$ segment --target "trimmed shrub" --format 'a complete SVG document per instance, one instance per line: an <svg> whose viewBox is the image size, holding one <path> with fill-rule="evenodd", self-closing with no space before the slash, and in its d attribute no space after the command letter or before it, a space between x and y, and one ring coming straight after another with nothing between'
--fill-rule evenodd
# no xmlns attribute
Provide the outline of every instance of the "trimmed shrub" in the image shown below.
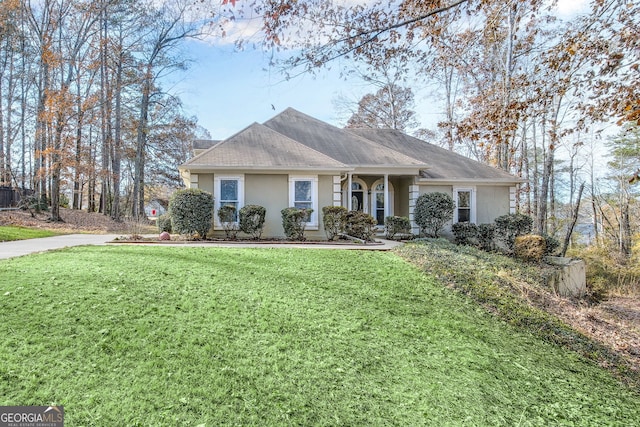
<svg viewBox="0 0 640 427"><path fill-rule="evenodd" d="M451 196L445 193L438 192L426 193L417 198L414 214L415 221L420 227L421 234L436 238L439 237L439 233L445 223L453 219L454 202Z"/></svg>
<svg viewBox="0 0 640 427"><path fill-rule="evenodd" d="M304 241L305 239L304 234L307 223L314 209L304 209L293 207L289 207L281 210L283 228L286 236L289 240Z"/></svg>
<svg viewBox="0 0 640 427"><path fill-rule="evenodd" d="M348 211L344 206L326 206L322 208L324 230L328 240L331 241L335 239L345 228L345 216Z"/></svg>
<svg viewBox="0 0 640 427"><path fill-rule="evenodd" d="M226 238L234 240L237 238L237 233L239 229L237 218L237 210L235 206L231 205L222 205L218 210L217 215L222 227L224 229Z"/></svg>
<svg viewBox="0 0 640 427"><path fill-rule="evenodd" d="M486 223L478 225L478 242L481 249L490 252L494 250L495 224Z"/></svg>
<svg viewBox="0 0 640 427"><path fill-rule="evenodd" d="M208 231L211 227L214 207L214 200L212 194L199 189L183 189L175 192L172 196L169 203L169 209L172 222L172 230L177 233L193 237L198 236L204 240Z"/></svg>
<svg viewBox="0 0 640 427"><path fill-rule="evenodd" d="M168 214L164 214L159 216L156 220L156 222L158 229L160 233L164 232L171 233L172 231L171 216Z"/></svg>
<svg viewBox="0 0 640 427"><path fill-rule="evenodd" d="M548 256L557 255L558 251L560 247L560 242L555 237L545 234L542 236L545 240L546 248L545 254L543 255Z"/></svg>
<svg viewBox="0 0 640 427"><path fill-rule="evenodd" d="M501 216L495 219L495 237L503 243L504 243L509 253L513 253L516 237L528 234L531 232L533 224L532 218L523 214L518 213L516 214L510 214Z"/></svg>
<svg viewBox="0 0 640 427"><path fill-rule="evenodd" d="M452 231L454 235L455 243L459 245L476 246L478 242L479 238L479 230L477 225L473 223L469 222L460 222L452 225Z"/></svg>
<svg viewBox="0 0 640 427"><path fill-rule="evenodd" d="M171 238L169 232L163 231L162 231L159 236L159 240L163 241L167 241L171 240Z"/></svg>
<svg viewBox="0 0 640 427"><path fill-rule="evenodd" d="M375 234L375 226L377 225L377 221L370 215L360 211L350 211L345 214L345 233L349 236L357 238L366 241L373 241L373 237Z"/></svg>
<svg viewBox="0 0 640 427"><path fill-rule="evenodd" d="M537 235L528 234L530 235L519 236L515 238L514 247L514 253L515 257L528 262L540 262L546 253L546 242L544 237Z"/></svg>
<svg viewBox="0 0 640 427"><path fill-rule="evenodd" d="M260 239L263 230L266 214L266 210L264 207L257 205L246 205L239 210L239 226L240 230L255 239Z"/></svg>
<svg viewBox="0 0 640 427"><path fill-rule="evenodd" d="M410 221L408 217L392 216L387 216L385 219L385 236L389 239L393 239L395 235L399 233L404 234L409 234L411 231L411 226Z"/></svg>

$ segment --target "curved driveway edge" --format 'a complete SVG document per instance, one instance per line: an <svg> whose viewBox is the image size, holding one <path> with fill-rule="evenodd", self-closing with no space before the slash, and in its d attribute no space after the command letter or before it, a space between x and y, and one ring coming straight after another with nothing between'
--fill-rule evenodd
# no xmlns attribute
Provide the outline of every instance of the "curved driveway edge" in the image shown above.
<svg viewBox="0 0 640 427"><path fill-rule="evenodd" d="M6 259L51 250L74 246L89 245L103 245L119 236L104 234L99 235L95 234L71 234L42 238L32 239L4 242L0 242L0 259Z"/></svg>
<svg viewBox="0 0 640 427"><path fill-rule="evenodd" d="M67 247L87 245L134 245L138 243L120 242L113 240L123 235L107 234L72 234L51 237L5 242L0 242L0 259L5 259ZM342 244L338 245L324 244L282 243L273 244L265 243L245 243L203 242L183 243L157 243L145 242L140 245L157 245L179 247L213 247L236 248L298 248L321 249L380 250L389 250L402 244L401 242L378 239L382 244L365 245L361 244Z"/></svg>

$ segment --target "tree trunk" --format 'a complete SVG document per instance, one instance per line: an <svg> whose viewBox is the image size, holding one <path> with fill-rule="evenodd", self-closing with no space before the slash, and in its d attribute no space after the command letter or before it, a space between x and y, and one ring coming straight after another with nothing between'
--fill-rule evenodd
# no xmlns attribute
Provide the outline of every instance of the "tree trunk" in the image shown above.
<svg viewBox="0 0 640 427"><path fill-rule="evenodd" d="M572 219L567 229L565 234L564 241L560 255L563 257L565 256L571 241L571 237L579 216L579 211L583 192L585 185L583 181L579 188L572 215Z"/></svg>
<svg viewBox="0 0 640 427"><path fill-rule="evenodd" d="M139 120L137 129L136 152L134 167L134 182L132 214L135 219L139 219L144 213L144 180L145 152L148 127L148 111L150 99L151 81L151 67L149 66L143 83L143 87L141 96Z"/></svg>

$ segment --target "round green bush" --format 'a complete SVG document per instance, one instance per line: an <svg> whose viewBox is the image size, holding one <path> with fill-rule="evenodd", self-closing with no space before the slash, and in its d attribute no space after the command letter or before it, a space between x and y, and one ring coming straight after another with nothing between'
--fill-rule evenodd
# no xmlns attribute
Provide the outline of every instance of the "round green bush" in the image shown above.
<svg viewBox="0 0 640 427"><path fill-rule="evenodd" d="M324 230L328 240L331 241L338 237L339 233L344 232L345 222L345 216L347 212L346 208L342 206L326 206L322 208Z"/></svg>
<svg viewBox="0 0 640 427"><path fill-rule="evenodd" d="M214 200L212 194L199 189L185 189L176 191L172 196L170 200L169 207L172 223L172 228L174 232L184 235L189 235L193 237L196 235L205 240L207 233L211 226L214 208Z"/></svg>
<svg viewBox="0 0 640 427"><path fill-rule="evenodd" d="M246 205L239 210L239 227L241 231L252 236L255 239L260 239L264 225L266 214L266 210L264 207L257 205Z"/></svg>
<svg viewBox="0 0 640 427"><path fill-rule="evenodd" d="M233 205L222 205L218 210L217 215L220 222L225 232L226 238L229 239L235 240L239 229L238 221L237 208Z"/></svg>
<svg viewBox="0 0 640 427"><path fill-rule="evenodd" d="M444 225L453 218L454 202L451 196L445 193L438 192L424 194L418 197L414 212L414 217L415 221L421 229L421 233L431 237L437 238Z"/></svg>
<svg viewBox="0 0 640 427"><path fill-rule="evenodd" d="M306 228L306 224L310 217L314 209L302 209L294 207L290 207L281 210L283 228L286 236L289 240L304 241L305 239L304 233Z"/></svg>
<svg viewBox="0 0 640 427"><path fill-rule="evenodd" d="M462 245L475 246L479 236L479 230L477 225L473 223L469 222L460 222L452 225L452 231L454 235L455 244Z"/></svg>
<svg viewBox="0 0 640 427"><path fill-rule="evenodd" d="M403 234L407 234L411 233L411 226L410 221L408 217L394 216L387 216L385 219L385 236L389 239L393 239L397 233Z"/></svg>
<svg viewBox="0 0 640 427"><path fill-rule="evenodd" d="M171 216L168 214L163 214L158 217L156 221L158 229L160 233L164 232L171 233L172 231Z"/></svg>
<svg viewBox="0 0 640 427"><path fill-rule="evenodd" d="M350 211L345 214L345 233L349 236L357 238L366 241L372 241L375 234L375 226L378 224L375 218L368 214L361 211Z"/></svg>
<svg viewBox="0 0 640 427"><path fill-rule="evenodd" d="M533 226L533 221L531 217L520 213L515 214L510 214L501 216L495 219L495 237L506 245L507 249L510 253L513 253L516 237L522 236L530 233Z"/></svg>

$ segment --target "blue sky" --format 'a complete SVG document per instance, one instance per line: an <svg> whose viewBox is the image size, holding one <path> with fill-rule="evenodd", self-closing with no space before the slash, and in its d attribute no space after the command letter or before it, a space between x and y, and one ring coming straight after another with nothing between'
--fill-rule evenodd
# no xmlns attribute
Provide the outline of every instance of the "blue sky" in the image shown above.
<svg viewBox="0 0 640 427"><path fill-rule="evenodd" d="M360 83L348 82L342 79L333 70L321 70L317 76L303 75L287 81L277 71L268 69L268 54L251 49L240 52L234 52L233 46L213 46L203 42L191 41L188 47L190 55L194 58L194 62L188 71L180 77L175 89L182 100L187 114L197 116L199 124L209 131L213 139L222 139L228 137L254 122L263 122L290 106L316 118L335 124L339 124L332 101L341 94L345 96L362 96L368 89Z"/></svg>
<svg viewBox="0 0 640 427"><path fill-rule="evenodd" d="M289 106L333 125L341 125L345 117L339 117L333 102L340 96L356 101L368 92L373 92L377 89L366 85L357 78L344 79L339 77L339 64L335 64L331 70L320 70L316 76L304 75L287 81L275 70L269 70L269 54L249 48L243 51L235 51L233 45L207 41L189 41L186 47L188 56L194 61L188 71L170 76L174 83L170 90L182 99L186 115L198 117L198 123L209 131L213 139L224 139L255 122L264 122ZM420 126L435 129L441 109L438 105L439 101L428 89L413 87ZM567 16L584 9L588 0L559 0L559 15Z"/></svg>

